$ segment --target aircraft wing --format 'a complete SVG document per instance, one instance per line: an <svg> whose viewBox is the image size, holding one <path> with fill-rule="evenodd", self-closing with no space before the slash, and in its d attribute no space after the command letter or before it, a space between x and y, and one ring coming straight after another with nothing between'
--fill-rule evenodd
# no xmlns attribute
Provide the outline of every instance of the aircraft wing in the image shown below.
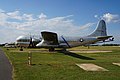
<svg viewBox="0 0 120 80"><path fill-rule="evenodd" d="M48 45L59 45L58 41L58 37L56 33L46 31L42 31L44 32L41 32L42 37L47 44Z"/></svg>

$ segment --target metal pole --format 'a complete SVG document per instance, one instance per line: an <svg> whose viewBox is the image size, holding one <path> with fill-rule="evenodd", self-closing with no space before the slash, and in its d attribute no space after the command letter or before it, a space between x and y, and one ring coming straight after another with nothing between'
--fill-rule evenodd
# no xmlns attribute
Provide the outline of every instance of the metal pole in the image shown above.
<svg viewBox="0 0 120 80"><path fill-rule="evenodd" d="M30 51L28 54L28 65L31 65L32 63L32 53Z"/></svg>

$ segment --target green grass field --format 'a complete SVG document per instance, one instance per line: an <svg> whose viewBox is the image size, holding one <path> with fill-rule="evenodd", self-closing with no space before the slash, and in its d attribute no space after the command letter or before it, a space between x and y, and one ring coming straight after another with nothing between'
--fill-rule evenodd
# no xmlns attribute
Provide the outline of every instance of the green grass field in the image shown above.
<svg viewBox="0 0 120 80"><path fill-rule="evenodd" d="M113 52L105 53L70 53L74 55L72 55L60 52L55 52L51 53L47 52L40 52L40 49L23 49L25 50L20 52L19 49L15 48L11 48L8 50L5 48L1 48L3 49L10 60L11 61L14 68L13 74L14 80L120 80L120 67L112 64L114 62L120 62L120 47L108 47L98 46L96 47L90 47L90 49L88 49L85 47L78 47L70 49L71 50L110 50ZM110 71L103 71L95 72L85 71L74 64L76 64L77 63L93 63L100 66L105 68L109 70ZM26 63L28 63L28 55L29 51L32 51L32 65L30 66Z"/></svg>

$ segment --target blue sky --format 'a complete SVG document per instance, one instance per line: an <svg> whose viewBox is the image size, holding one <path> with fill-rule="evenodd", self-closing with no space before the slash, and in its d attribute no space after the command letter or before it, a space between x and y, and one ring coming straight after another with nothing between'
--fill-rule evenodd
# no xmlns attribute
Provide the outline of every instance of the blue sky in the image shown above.
<svg viewBox="0 0 120 80"><path fill-rule="evenodd" d="M0 0L0 29L1 33L0 38L0 43L9 42L15 41L16 38L21 35L30 34L28 33L36 34L40 34L40 31L45 30L54 31L60 34L60 35L73 36L83 36L88 34L92 32L96 27L97 23L100 19L104 19L105 20L107 24L108 34L111 35L115 36L115 40L114 43L120 43L120 26L119 28L120 22L120 4L119 6L120 0Z"/></svg>

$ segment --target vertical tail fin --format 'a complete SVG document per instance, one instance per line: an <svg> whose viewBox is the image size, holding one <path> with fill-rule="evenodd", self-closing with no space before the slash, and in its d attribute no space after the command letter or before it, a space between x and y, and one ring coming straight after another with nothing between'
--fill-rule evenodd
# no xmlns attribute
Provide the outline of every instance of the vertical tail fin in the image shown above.
<svg viewBox="0 0 120 80"><path fill-rule="evenodd" d="M97 27L93 33L87 36L92 37L103 36L107 36L106 28L106 24L104 20L100 20L97 26Z"/></svg>

